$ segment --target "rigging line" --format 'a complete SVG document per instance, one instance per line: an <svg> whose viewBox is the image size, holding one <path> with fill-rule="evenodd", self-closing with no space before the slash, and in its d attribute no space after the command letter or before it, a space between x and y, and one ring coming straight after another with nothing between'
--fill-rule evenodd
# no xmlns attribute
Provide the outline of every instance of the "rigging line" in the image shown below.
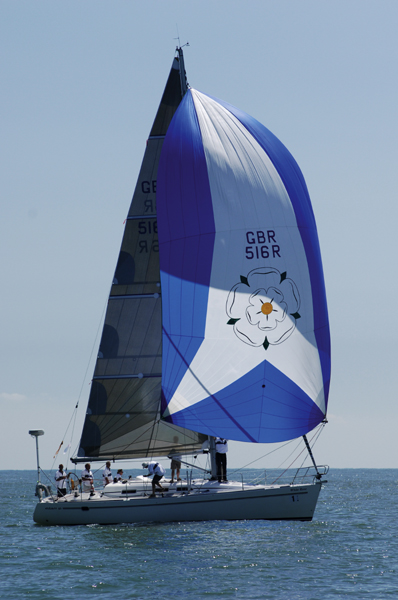
<svg viewBox="0 0 398 600"><path fill-rule="evenodd" d="M69 428L74 417L76 421L77 407L77 403L70 419L63 436L62 441L56 453L53 458L53 462L51 467L51 471L54 467L54 465L58 455L60 449L63 444L65 439L66 439ZM69 461L69 457L70 453L69 451L67 458L66 463ZM74 425L72 431L72 437L73 435Z"/></svg>
<svg viewBox="0 0 398 600"><path fill-rule="evenodd" d="M234 470L231 474L232 475L237 472L238 472L242 469L248 468L251 465L259 461L275 452L276 452L280 450L284 447L292 443L295 440L290 440L281 446L279 446L273 450L268 452L264 455L259 458L252 461L244 466Z"/></svg>
<svg viewBox="0 0 398 600"><path fill-rule="evenodd" d="M309 442L311 445L311 443L314 439L316 437L314 444L313 443L312 447L314 446L322 431L326 423L322 422L321 422L315 430L313 435Z"/></svg>
<svg viewBox="0 0 398 600"><path fill-rule="evenodd" d="M155 428L157 425L157 431L159 430L160 416L160 406L158 406L157 411L157 415L154 422L152 426L152 431L150 437L148 441L147 455L149 455L150 451L151 444L153 439L157 440L157 436L155 433ZM151 456L153 457L154 454L152 452Z"/></svg>
<svg viewBox="0 0 398 600"><path fill-rule="evenodd" d="M181 47L179 32L178 27L178 23L176 23L177 37L172 39L177 40L178 40L178 47Z"/></svg>
<svg viewBox="0 0 398 600"><path fill-rule="evenodd" d="M300 470L303 466L306 460L306 456L305 455L299 467Z"/></svg>
<svg viewBox="0 0 398 600"><path fill-rule="evenodd" d="M300 453L297 456L283 472L273 481L271 485L275 484L291 467L298 459L304 451L305 449L306 451L306 446L304 446L304 447ZM316 431L310 441L311 443L317 433L317 431ZM305 462L306 457L304 457L302 464ZM301 442L301 440L300 440L298 446ZM321 426L323 425L321 422ZM319 430L319 425L318 428Z"/></svg>
<svg viewBox="0 0 398 600"><path fill-rule="evenodd" d="M190 442L187 434L185 429L181 432L179 432L173 428L170 424L166 422L161 420L160 412L160 408L159 406L157 413L159 415L156 420L153 424L153 431L150 439L148 445L148 456L156 456L154 447L152 448L152 452L150 452L150 448L152 440L156 442L158 438L157 436L157 432L159 429L161 422L165 424L170 429L175 432L180 433L183 439L183 444L178 445L185 445L189 446L190 445L194 446L196 442ZM157 430L155 434L155 428L157 425ZM178 453L178 447L175 452ZM167 441L164 443L168 443ZM166 456L169 457L169 455Z"/></svg>
<svg viewBox="0 0 398 600"><path fill-rule="evenodd" d="M306 448L304 447L300 453L298 455L290 464L271 484L272 485L273 485L285 474L298 459L304 451Z"/></svg>
<svg viewBox="0 0 398 600"><path fill-rule="evenodd" d="M205 486L206 485L208 480L205 480L204 477L207 470L207 473L211 473L211 469L210 452L206 455L206 460L204 469L204 473L202 476L202 482L201 487ZM194 456L194 460L196 460L195 458Z"/></svg>
<svg viewBox="0 0 398 600"><path fill-rule="evenodd" d="M328 422L322 422L320 425L319 430L317 434L314 442L312 446L313 447L314 447L319 438L321 433L322 433L323 429L327 423ZM314 439L313 437L311 440L311 442L313 438ZM315 435L314 436L315 438Z"/></svg>
<svg viewBox="0 0 398 600"><path fill-rule="evenodd" d="M152 433L148 443L148 448L147 452L149 457L150 455L152 458L157 455L155 453L155 448L153 444L152 449L150 453L152 440L157 441L158 437L157 433L159 430L161 420L160 417L160 407L159 405L157 412L157 416L155 421L153 425ZM187 435L184 431L183 438L183 443L186 444ZM156 434L155 431L155 426L156 428ZM168 459L169 455L167 455Z"/></svg>
<svg viewBox="0 0 398 600"><path fill-rule="evenodd" d="M299 440L297 444L290 454L279 464L277 468L280 469L281 469L285 462L290 459L291 456L296 452L299 447L301 443L301 440Z"/></svg>
<svg viewBox="0 0 398 600"><path fill-rule="evenodd" d="M310 443L315 439L314 443L312 445L312 449L319 438L320 434L321 434L326 423L324 423L322 422L315 431L314 435L313 436L310 441ZM306 459L306 456L305 456L299 468L301 468L303 465Z"/></svg>
<svg viewBox="0 0 398 600"><path fill-rule="evenodd" d="M89 358L84 376L82 382L80 390L76 404L69 422L64 434L63 439L65 439L72 421L73 419L73 422L70 445L69 451L67 457L66 464L69 462L70 458L72 444L76 423L77 416L77 412L80 400L87 376L89 367L91 363L94 350L97 344L98 339L101 326L103 323L108 300L105 303L94 340ZM51 469L54 467L54 459Z"/></svg>
<svg viewBox="0 0 398 600"><path fill-rule="evenodd" d="M81 388L78 397L76 408L78 407L88 372L89 367L90 367L95 347L99 346L97 342L99 335L100 329L104 322L105 314L108 303L109 296L111 295L109 291L108 297L104 305L102 313L94 340L89 358L84 376L82 382Z"/></svg>
<svg viewBox="0 0 398 600"><path fill-rule="evenodd" d="M286 458L281 462L277 468L277 469L281 469L283 464L296 452L299 447L301 443L301 439L300 438L297 444ZM290 467L292 465L289 465L277 478L273 483L279 479ZM293 460L294 461L290 464L294 464L295 460L297 460L301 453Z"/></svg>
<svg viewBox="0 0 398 600"><path fill-rule="evenodd" d="M72 442L73 440L76 423L77 415L77 411L78 405L77 403L74 412L74 418L70 440L71 440L69 445L66 463L67 465L70 460L70 458L72 447ZM76 448L76 455L78 450L78 449L78 445ZM74 465L74 466L76 470L76 465Z"/></svg>

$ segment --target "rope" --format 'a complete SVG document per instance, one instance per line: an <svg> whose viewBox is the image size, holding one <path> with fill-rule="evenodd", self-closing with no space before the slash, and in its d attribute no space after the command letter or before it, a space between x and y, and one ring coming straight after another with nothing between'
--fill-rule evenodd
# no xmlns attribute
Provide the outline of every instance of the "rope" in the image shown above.
<svg viewBox="0 0 398 600"><path fill-rule="evenodd" d="M244 466L239 468L232 471L231 475L238 472L242 469L248 468L250 466L255 463L276 452L280 450L284 447L292 443L295 440L291 440L281 446L279 446L273 450L268 452L262 456L248 463Z"/></svg>
<svg viewBox="0 0 398 600"><path fill-rule="evenodd" d="M51 470L55 469L54 468L55 460L59 451L65 440L67 436L68 431L73 419L72 433L71 431L70 442L67 448L68 452L65 461L67 467L68 462L69 464L73 438L76 424L77 412L85 383L90 365L91 364L94 351L98 344L97 343L102 324L103 324L104 318L105 313L108 302L108 297L102 312L102 313L92 347L85 371L77 401L71 417L66 429L60 445L53 458L53 462L51 466ZM90 383L91 386L91 380Z"/></svg>
<svg viewBox="0 0 398 600"><path fill-rule="evenodd" d="M271 484L272 485L276 483L292 466L299 458L303 453L306 449L305 445L304 447L301 451L296 457L289 465ZM319 437L320 433L322 432L323 428L326 423L322 422L315 431L315 432L310 441L311 442L315 437L316 435L316 439L313 445L315 445L316 442ZM299 468L303 468L302 467L306 459L306 456L305 456ZM296 448L301 444L301 439L300 441ZM286 460L282 462L284 462L288 459L284 459ZM292 452L291 454L288 456L291 456Z"/></svg>

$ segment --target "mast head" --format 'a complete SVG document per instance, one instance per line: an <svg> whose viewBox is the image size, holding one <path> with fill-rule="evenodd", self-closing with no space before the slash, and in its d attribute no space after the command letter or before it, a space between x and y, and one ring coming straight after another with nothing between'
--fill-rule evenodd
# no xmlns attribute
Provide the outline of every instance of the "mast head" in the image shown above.
<svg viewBox="0 0 398 600"><path fill-rule="evenodd" d="M184 96L188 89L189 85L187 81L186 73L185 69L183 52L182 48L186 46L190 46L188 41L185 45L176 47L176 52L178 53L179 67L180 74L181 92L182 97Z"/></svg>

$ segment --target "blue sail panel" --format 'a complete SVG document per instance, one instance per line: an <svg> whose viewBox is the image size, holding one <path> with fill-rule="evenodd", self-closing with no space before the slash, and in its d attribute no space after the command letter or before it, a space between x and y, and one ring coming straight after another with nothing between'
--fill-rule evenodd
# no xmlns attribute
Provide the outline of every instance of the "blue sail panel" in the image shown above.
<svg viewBox="0 0 398 600"><path fill-rule="evenodd" d="M215 437L220 430L230 439L246 442L270 443L293 439L302 435L313 429L324 417L319 408L290 380L268 363L259 366L226 388L196 405L180 411L173 416L172 422L188 429L196 429L201 421L201 432Z"/></svg>
<svg viewBox="0 0 398 600"><path fill-rule="evenodd" d="M158 179L158 219L163 317L162 407L164 419L194 430L234 439L260 442L284 440L307 432L323 419L326 411L330 371L329 333L325 292L316 226L305 182L295 161L277 138L251 117L194 90L188 90L168 130L161 156Z"/></svg>
<svg viewBox="0 0 398 600"><path fill-rule="evenodd" d="M182 378L201 343L204 339L208 296L212 264L215 232L211 195L207 177L207 170L198 121L191 96L188 92L181 101L185 109L177 115L169 129L170 133L165 140L166 150L162 155L158 179L161 183L158 195L165 199L158 200L158 226L163 231L159 237L160 250L163 317L163 381L165 386L174 389ZM161 193L166 191L167 199Z"/></svg>

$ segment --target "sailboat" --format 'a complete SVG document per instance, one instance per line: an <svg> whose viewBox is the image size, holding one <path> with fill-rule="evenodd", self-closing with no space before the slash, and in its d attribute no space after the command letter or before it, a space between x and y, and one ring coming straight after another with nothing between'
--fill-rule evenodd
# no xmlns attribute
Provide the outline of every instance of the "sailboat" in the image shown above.
<svg viewBox="0 0 398 600"><path fill-rule="evenodd" d="M306 434L325 421L330 377L330 342L325 288L317 231L307 188L299 167L284 145L258 121L231 105L191 88L187 82L182 48L178 48L150 134L129 212L111 289L80 443L74 463L88 463L140 458L210 453L209 475L163 485L164 491L152 498L150 481L144 476L86 491L77 483L63 498L55 498L41 482L37 487L38 501L33 520L44 525L102 524L233 519L271 519L312 520L327 468L316 465ZM313 464L309 480L297 478L286 484L248 484L241 481L219 482L215 464L215 436L253 444L281 442L303 437Z"/></svg>

